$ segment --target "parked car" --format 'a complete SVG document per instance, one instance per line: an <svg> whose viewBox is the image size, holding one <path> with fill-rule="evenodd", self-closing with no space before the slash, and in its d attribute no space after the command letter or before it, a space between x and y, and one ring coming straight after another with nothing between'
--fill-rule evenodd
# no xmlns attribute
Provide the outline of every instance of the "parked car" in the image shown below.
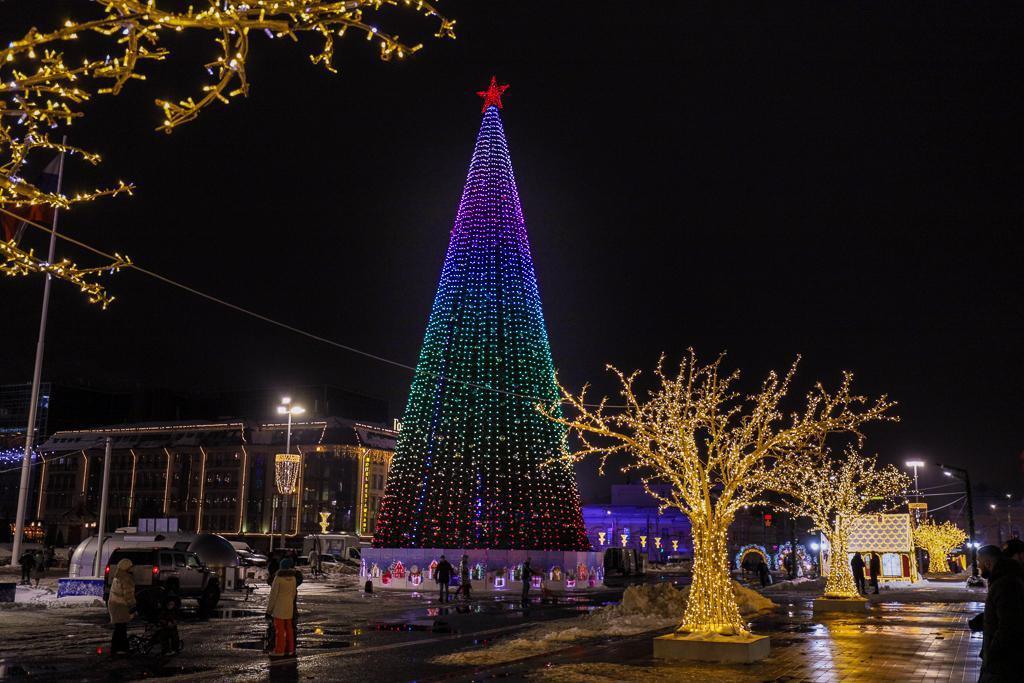
<svg viewBox="0 0 1024 683"><path fill-rule="evenodd" d="M195 553L169 548L146 548L116 549L111 554L104 571L104 602L108 599L112 574L120 560L126 558L132 561L137 597L148 593L151 588L160 587L183 598L196 599L203 610L213 609L220 600L220 588L217 576L201 562Z"/></svg>

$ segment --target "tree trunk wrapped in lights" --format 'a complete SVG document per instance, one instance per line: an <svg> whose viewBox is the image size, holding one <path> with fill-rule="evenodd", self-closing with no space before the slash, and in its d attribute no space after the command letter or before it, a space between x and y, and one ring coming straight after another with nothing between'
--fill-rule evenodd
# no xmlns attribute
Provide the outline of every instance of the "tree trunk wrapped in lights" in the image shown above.
<svg viewBox="0 0 1024 683"><path fill-rule="evenodd" d="M622 471L639 470L646 489L664 507L677 507L690 518L694 542L693 584L679 632L697 634L746 635L731 587L727 551L727 531L739 509L757 503L769 487L772 462L781 457L799 457L813 450L831 434L844 433L860 436L860 427L867 422L890 418L887 413L893 404L883 396L874 401L851 393L852 375L846 372L838 390L832 394L819 384L807 394L805 407L785 421L780 404L787 396L797 363L783 376L770 372L755 395L744 398L733 389L739 372L722 377L719 372L721 358L701 366L691 349L674 377L663 374L663 358L655 372L659 385L643 399L637 397L634 383L639 373L627 375L611 367L621 383L622 406L611 406L606 398L595 406L587 402L587 386L576 397L562 387L565 418L552 406L540 406L540 410L578 435L583 447L566 457L576 460L591 455L600 456L602 474L609 456L621 452L633 456ZM666 496L650 485L657 480L671 484Z"/></svg>
<svg viewBox="0 0 1024 683"><path fill-rule="evenodd" d="M932 519L918 525L913 529L914 543L925 550L929 557L929 573L950 573L946 559L950 552L964 543L967 539L967 534L953 523L948 521L937 525Z"/></svg>
<svg viewBox="0 0 1024 683"><path fill-rule="evenodd" d="M891 508L903 496L910 485L910 478L892 465L879 468L875 457L866 457L850 445L840 457L834 457L827 448L821 447L816 452L797 454L779 459L770 476L770 488L785 495L780 508L793 515L809 517L829 541L831 548L831 562L825 588L825 598L853 598L859 595L848 559L849 531L854 518L871 507Z"/></svg>

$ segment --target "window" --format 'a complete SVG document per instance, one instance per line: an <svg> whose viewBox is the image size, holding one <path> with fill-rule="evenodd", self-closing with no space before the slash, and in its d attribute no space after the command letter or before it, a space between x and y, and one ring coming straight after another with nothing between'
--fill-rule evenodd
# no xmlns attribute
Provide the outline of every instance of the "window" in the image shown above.
<svg viewBox="0 0 1024 683"><path fill-rule="evenodd" d="M174 563L175 567L179 568L183 568L185 565L185 556L180 553L174 553Z"/></svg>
<svg viewBox="0 0 1024 683"><path fill-rule="evenodd" d="M193 555L186 555L187 561L188 566L193 569L197 569L200 565L198 559Z"/></svg>
<svg viewBox="0 0 1024 683"><path fill-rule="evenodd" d="M160 553L160 564L161 568L170 569L173 565L173 555L170 553Z"/></svg>
<svg viewBox="0 0 1024 683"><path fill-rule="evenodd" d="M883 553L881 558L882 572L882 576L903 576L903 571L902 562L899 554L893 553Z"/></svg>

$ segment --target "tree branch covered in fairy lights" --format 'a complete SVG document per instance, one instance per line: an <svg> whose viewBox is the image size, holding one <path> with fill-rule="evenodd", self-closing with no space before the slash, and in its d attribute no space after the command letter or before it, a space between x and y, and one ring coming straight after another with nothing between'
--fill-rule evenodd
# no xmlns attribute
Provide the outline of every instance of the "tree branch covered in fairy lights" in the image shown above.
<svg viewBox="0 0 1024 683"><path fill-rule="evenodd" d="M4 259L0 264L0 271L9 276L23 276L35 273L45 273L73 284L89 297L89 302L99 304L104 310L116 299L96 279L104 273L111 274L131 265L131 261L128 257L115 254L115 260L106 266L90 268L81 268L66 258L54 263L49 263L36 257L32 250L21 250L13 240L5 242L0 241L0 255Z"/></svg>
<svg viewBox="0 0 1024 683"><path fill-rule="evenodd" d="M550 418L570 428L580 439L583 447L567 456L575 461L592 454L601 457L602 472L610 455L622 452L632 456L622 471L638 470L646 489L665 507L677 507L691 518L694 548L693 581L680 632L707 634L741 635L746 633L731 589L727 549L727 531L738 510L757 502L770 487L772 462L779 458L801 456L818 449L831 434L844 433L861 437L860 427L868 422L893 418L888 413L894 404L883 397L871 400L851 392L852 374L845 373L838 390L832 393L819 384L807 394L804 409L785 418L780 406L787 395L798 364L794 363L784 376L770 372L757 393L744 397L732 387L740 377L738 371L724 376L720 373L721 358L702 366L691 349L673 377L663 372L663 357L654 372L659 384L642 399L636 393L637 372L627 375L610 366L622 385L623 408L611 408L605 398L595 407L588 403L586 386L577 397L562 387L563 401L568 417L560 417L557 411L544 406L538 407ZM670 493L665 497L650 485L656 481L670 483Z"/></svg>
<svg viewBox="0 0 1024 683"><path fill-rule="evenodd" d="M217 56L203 66L210 79L196 94L177 100L155 100L163 115L158 129L167 132L196 118L204 108L250 92L246 67L254 31L271 39L287 38L296 42L303 33L317 36L321 43L310 59L333 73L335 41L351 31L378 45L381 59L403 58L422 48L379 29L375 20L388 5L409 10L436 20L436 38L454 38L454 21L441 16L431 4L422 0L195 0L192 4L173 0L92 0L103 10L94 17L68 19L62 26L49 30L30 29L23 37L11 41L0 52L0 207L15 209L42 205L65 209L74 204L132 191L132 186L119 180L117 185L68 195L49 190L22 176L26 165L37 152L65 153L95 165L101 161L99 155L76 146L61 143L56 134L84 115L84 107L96 95L118 95L130 81L145 80L144 66L164 61L171 53L160 39L169 32L207 33L216 47ZM83 286L93 299L106 305L111 299L99 288L74 280L86 272L76 270L68 261L48 265L13 243L4 247L7 274L45 271Z"/></svg>
<svg viewBox="0 0 1024 683"><path fill-rule="evenodd" d="M784 496L779 508L795 516L809 517L830 542L832 559L824 595L831 598L851 598L859 595L850 566L847 561L850 528L854 518L872 506L884 512L900 503L910 485L910 478L892 465L879 468L875 457L866 457L849 445L840 457L835 457L825 447L814 453L779 458L769 476L769 487Z"/></svg>
<svg viewBox="0 0 1024 683"><path fill-rule="evenodd" d="M372 20L383 7L396 4L437 20L436 37L453 37L454 21L442 17L431 4L418 0L354 0L338 1L292 0L206 0L172 10L158 0L93 0L104 9L97 18L66 21L63 26L46 32L33 28L0 51L0 205L15 206L45 204L65 208L72 204L125 190L124 183L111 190L97 190L69 197L42 190L18 175L32 152L40 150L62 151L80 156L91 164L99 163L99 155L51 140L50 131L66 126L84 115L83 107L95 94L118 94L131 80L146 80L141 66L166 59L171 52L159 42L166 32L201 31L210 34L219 55L203 66L212 79L195 95L176 101L156 100L164 115L159 130L167 131L196 118L205 107L249 92L246 64L253 30L272 38L298 39L300 34L317 34L322 43L310 60L332 72L335 40L353 30L379 46L381 59L402 58L419 50L421 45L403 43L398 36L381 31ZM71 45L82 46L73 56L65 52ZM85 35L99 40L82 40Z"/></svg>
<svg viewBox="0 0 1024 683"><path fill-rule="evenodd" d="M932 519L916 526L913 532L914 541L917 546L923 548L929 555L929 573L949 573L949 569L946 559L950 552L963 544L967 539L967 534L953 523L948 521L937 525Z"/></svg>

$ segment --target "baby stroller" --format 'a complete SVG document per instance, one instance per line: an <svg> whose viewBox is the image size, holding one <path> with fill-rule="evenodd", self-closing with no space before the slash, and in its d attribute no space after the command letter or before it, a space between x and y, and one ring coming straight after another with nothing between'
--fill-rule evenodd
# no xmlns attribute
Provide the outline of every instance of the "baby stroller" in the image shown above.
<svg viewBox="0 0 1024 683"><path fill-rule="evenodd" d="M132 654L147 656L159 645L161 655L176 654L182 650L183 644L179 636L177 626L177 615L180 604L179 598L162 587L156 587L140 592L137 598L139 613L145 624L142 634L129 635L129 649Z"/></svg>

